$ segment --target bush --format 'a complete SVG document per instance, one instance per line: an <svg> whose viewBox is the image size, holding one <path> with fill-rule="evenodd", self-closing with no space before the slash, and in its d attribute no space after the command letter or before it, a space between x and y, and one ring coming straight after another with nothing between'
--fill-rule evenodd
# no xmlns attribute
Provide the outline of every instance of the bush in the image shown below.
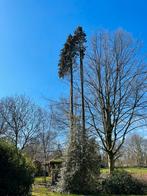
<svg viewBox="0 0 147 196"><path fill-rule="evenodd" d="M103 191L108 194L143 194L144 192L143 188L143 184L139 181L131 176L131 174L129 174L125 171L121 170L123 171L114 171L112 175L110 175L105 181L104 179L103 186Z"/></svg>
<svg viewBox="0 0 147 196"><path fill-rule="evenodd" d="M30 195L32 183L33 183L33 173L34 169L30 161L26 158L13 146L4 141L0 141L0 195L3 196L15 196L13 195L20 196L26 196Z"/></svg>
<svg viewBox="0 0 147 196"><path fill-rule="evenodd" d="M68 193L83 194L89 194L97 192L97 185L100 172L100 159L98 149L98 147L94 139L88 139L85 141L86 145L85 153L84 156L81 152L81 143L76 141L71 144L67 155L67 159L64 165L64 166L61 170L61 177L57 186L57 191L62 192Z"/></svg>

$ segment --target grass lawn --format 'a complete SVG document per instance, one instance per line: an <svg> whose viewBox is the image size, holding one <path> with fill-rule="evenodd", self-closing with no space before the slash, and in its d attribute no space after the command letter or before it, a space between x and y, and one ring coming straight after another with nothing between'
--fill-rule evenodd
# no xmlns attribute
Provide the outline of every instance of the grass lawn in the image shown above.
<svg viewBox="0 0 147 196"><path fill-rule="evenodd" d="M35 188L33 191L32 196L69 196L68 194L64 194L54 193L49 191L48 188L44 187L37 187L39 188ZM75 196L77 195L69 195L71 196Z"/></svg>
<svg viewBox="0 0 147 196"><path fill-rule="evenodd" d="M44 183L44 177L36 177L34 183L35 184L39 184ZM46 181L49 182L50 182L51 178L50 177L46 177Z"/></svg>
<svg viewBox="0 0 147 196"><path fill-rule="evenodd" d="M147 168L121 168L132 174L147 174ZM108 169L106 168L103 169L102 167L101 172L102 173L108 173Z"/></svg>
<svg viewBox="0 0 147 196"><path fill-rule="evenodd" d="M62 194L50 192L49 188L47 187L45 187L44 181L44 177L38 177L36 178L35 179L34 185L33 187L32 196L75 196L77 195L69 194L71 195L67 194ZM126 168L124 169L132 174L139 175L143 175L143 174L147 175L147 168ZM101 169L101 173L105 174L108 173L108 169ZM49 177L46 178L47 183L50 183L51 178ZM101 194L103 195L97 195L100 196L109 196L107 195ZM132 195L127 195L128 196L134 196ZM117 196L115 195L110 195L113 196ZM125 196L125 195L121 195L121 196Z"/></svg>
<svg viewBox="0 0 147 196"><path fill-rule="evenodd" d="M47 188L43 187L45 188L40 188L37 190L34 191L36 192L33 192L32 196L76 196L78 195L70 194L71 195L67 194L61 194L57 193L49 192ZM136 195L120 195L123 196L138 196ZM101 195L97 195L100 196L111 196L109 195L103 195L105 194ZM111 195L112 196L117 196L115 195Z"/></svg>
<svg viewBox="0 0 147 196"><path fill-rule="evenodd" d="M70 194L71 195L67 194L62 194L50 192L47 188L43 187L37 187L39 188L35 188L33 191L32 196L76 196L78 195ZM123 196L135 196L133 195L120 195ZM103 195L97 195L100 196L109 196L107 195L101 194ZM114 196L116 195L112 195L110 196Z"/></svg>
<svg viewBox="0 0 147 196"><path fill-rule="evenodd" d="M69 196L68 194L62 194L50 192L49 188L47 187L45 187L44 181L44 177L36 177L34 183L32 194L32 196ZM49 177L46 178L47 183L50 183L51 178ZM76 196L76 195L71 194L70 196Z"/></svg>

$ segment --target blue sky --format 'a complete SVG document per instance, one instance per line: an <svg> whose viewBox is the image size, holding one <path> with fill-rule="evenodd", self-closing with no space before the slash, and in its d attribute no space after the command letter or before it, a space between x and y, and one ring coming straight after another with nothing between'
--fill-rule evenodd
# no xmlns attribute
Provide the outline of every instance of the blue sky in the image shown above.
<svg viewBox="0 0 147 196"><path fill-rule="evenodd" d="M67 93L66 86L58 79L57 70L57 66L59 58L59 52L63 45L68 34L73 32L78 25L84 26L83 27L88 36L88 40L99 28L114 30L121 27L130 32L136 37L143 40L145 49L147 49L147 0L66 0L0 0L0 98L6 96L17 94L26 94L40 104L44 104L44 97L55 99Z"/></svg>

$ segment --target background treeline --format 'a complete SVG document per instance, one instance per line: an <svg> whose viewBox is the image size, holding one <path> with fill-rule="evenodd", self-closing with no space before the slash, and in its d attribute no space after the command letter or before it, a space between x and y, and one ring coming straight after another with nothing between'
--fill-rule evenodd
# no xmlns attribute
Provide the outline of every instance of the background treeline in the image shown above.
<svg viewBox="0 0 147 196"><path fill-rule="evenodd" d="M64 99L61 99L60 102L52 101L49 106L45 109L40 107L36 105L27 97L22 95L22 96L7 97L0 100L0 135L1 139L6 140L12 143L19 149L23 152L28 154L33 161L40 161L43 165L44 161L48 161L57 154L61 155L66 147L65 143L66 143L68 139L69 120L68 110L69 106L68 100ZM142 135L135 134L128 135L124 144L119 152L118 158L116 162L116 166L136 166L140 167L142 166L147 167L147 140ZM101 159L101 163L102 167L108 167L108 158L107 153L99 148L99 151ZM75 104L75 109L78 113L78 106L79 105Z"/></svg>
<svg viewBox="0 0 147 196"><path fill-rule="evenodd" d="M44 160L47 156L49 154L56 148L59 146L56 139L58 135L56 130L54 128L53 116L51 110L47 109L47 110L40 107L35 104L27 97L22 95L22 96L7 97L0 100L0 138L14 144L16 148L24 152L28 153L32 160Z"/></svg>

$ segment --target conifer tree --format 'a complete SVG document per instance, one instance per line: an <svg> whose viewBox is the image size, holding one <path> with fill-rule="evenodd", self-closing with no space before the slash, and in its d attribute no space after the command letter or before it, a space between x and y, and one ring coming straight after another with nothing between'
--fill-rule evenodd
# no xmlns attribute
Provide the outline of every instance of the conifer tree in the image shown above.
<svg viewBox="0 0 147 196"><path fill-rule="evenodd" d="M81 145L79 141L78 134L78 128L76 127L76 123L73 112L73 62L76 55L75 41L74 40L72 36L73 35L69 35L64 47L61 51L59 65L59 77L62 78L66 76L68 74L70 74L70 138L69 143L66 154L65 162L63 168L61 172L61 178L60 183L61 191L66 192L79 192L80 186L79 188L80 183L77 180L81 178L77 176L81 173L79 173L81 152Z"/></svg>
<svg viewBox="0 0 147 196"><path fill-rule="evenodd" d="M60 78L64 78L66 75L70 75L70 126L71 138L72 140L73 130L73 115L74 117L73 110L73 60L75 55L74 44L72 35L69 35L65 44L64 43L64 48L61 50L60 59L58 66L59 66L59 71L58 73Z"/></svg>
<svg viewBox="0 0 147 196"><path fill-rule="evenodd" d="M78 27L75 32L73 36L68 37L67 41L64 47L61 52L61 57L59 65L59 76L64 77L70 70L71 78L70 87L70 114L71 118L70 119L71 123L70 130L70 139L66 155L66 160L62 169L61 174L61 178L59 183L61 189L59 190L63 192L80 193L90 193L96 190L96 182L99 172L99 158L96 143L94 140L89 140L88 137L85 126L85 117L84 94L84 84L83 65L83 61L86 49L85 46L86 39L86 35L82 29L82 27ZM80 60L80 75L81 97L81 103L82 109L81 107L82 113L81 117L82 124L76 122L76 116L74 119L73 108L73 59L77 58L78 56Z"/></svg>
<svg viewBox="0 0 147 196"><path fill-rule="evenodd" d="M88 145L89 145L88 136L86 132L85 121L85 111L84 94L84 80L83 63L86 48L85 45L86 39L86 35L82 28L82 27L79 26L74 33L74 40L76 48L76 56L79 57L80 63L80 79L81 97L81 120L82 124L81 129L81 142L82 146L81 157L81 174L82 178L81 180L81 184L86 184L86 176L88 172L87 169L88 169L87 165L88 161L86 156Z"/></svg>
<svg viewBox="0 0 147 196"><path fill-rule="evenodd" d="M83 142L84 142L86 134L85 131L86 133L85 126L85 112L84 95L84 80L83 65L83 61L85 53L86 48L85 45L86 39L86 35L82 28L82 27L79 26L74 33L73 39L74 39L76 50L76 55L79 56L80 60L80 81L81 85L80 83L81 89L81 97L82 113L82 132Z"/></svg>

